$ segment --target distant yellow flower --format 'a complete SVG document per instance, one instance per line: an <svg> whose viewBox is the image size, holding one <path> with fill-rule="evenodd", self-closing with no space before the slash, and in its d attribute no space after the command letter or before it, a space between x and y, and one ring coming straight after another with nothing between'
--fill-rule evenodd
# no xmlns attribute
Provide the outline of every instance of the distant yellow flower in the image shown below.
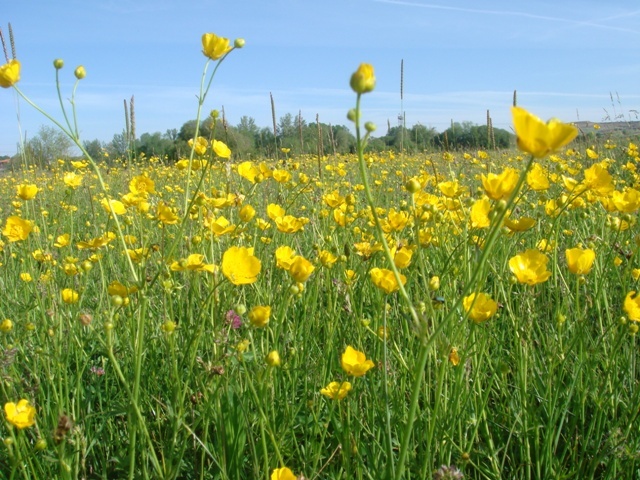
<svg viewBox="0 0 640 480"><path fill-rule="evenodd" d="M513 257L509 261L509 266L512 272L520 283L524 283L529 285L533 285L544 282L552 275L547 269L548 257L536 249L529 249L524 252Z"/></svg>
<svg viewBox="0 0 640 480"><path fill-rule="evenodd" d="M13 324L12 320L8 319L4 319L0 324L0 332L5 333L6 333L10 332L13 328Z"/></svg>
<svg viewBox="0 0 640 480"><path fill-rule="evenodd" d="M338 259L334 254L327 250L321 250L323 251L319 252L318 258L322 266L329 268L330 268L335 264Z"/></svg>
<svg viewBox="0 0 640 480"><path fill-rule="evenodd" d="M216 140L213 140L212 148L214 152L217 157L226 159L230 158L232 152L224 142Z"/></svg>
<svg viewBox="0 0 640 480"><path fill-rule="evenodd" d="M449 352L448 358L449 362L454 366L458 365L460 361L460 358L457 347L451 347L450 354Z"/></svg>
<svg viewBox="0 0 640 480"><path fill-rule="evenodd" d="M290 469L286 467L274 469L270 478L272 480L297 480L297 478L294 474Z"/></svg>
<svg viewBox="0 0 640 480"><path fill-rule="evenodd" d="M341 357L341 365L344 371L348 374L357 377L363 376L369 370L374 367L374 363L370 359L366 359L365 353L359 351L348 345Z"/></svg>
<svg viewBox="0 0 640 480"><path fill-rule="evenodd" d="M149 194L156 194L154 181L145 175L140 175L133 178L129 183L129 191L134 195L139 196L144 198Z"/></svg>
<svg viewBox="0 0 640 480"><path fill-rule="evenodd" d="M20 273L20 279L26 283L31 282L32 280L32 276L27 272L24 272Z"/></svg>
<svg viewBox="0 0 640 480"><path fill-rule="evenodd" d="M77 243L77 248L82 250L83 249L91 249L91 250L103 247L115 239L116 237L115 233L111 232L106 232L105 234L99 237L94 238L88 241L81 241Z"/></svg>
<svg viewBox="0 0 640 480"><path fill-rule="evenodd" d="M624 301L624 309L628 316L630 320L636 322L640 322L640 296L636 296L636 291L630 291L627 295Z"/></svg>
<svg viewBox="0 0 640 480"><path fill-rule="evenodd" d="M512 192L515 188L519 178L519 172L513 168L507 167L499 174L491 173L481 176L483 187L487 196L494 200L508 199Z"/></svg>
<svg viewBox="0 0 640 480"><path fill-rule="evenodd" d="M470 219L472 228L488 228L491 224L491 220L489 216L491 209L491 203L488 198L484 197L483 198L476 200L473 204L470 211Z"/></svg>
<svg viewBox="0 0 640 480"><path fill-rule="evenodd" d="M73 189L77 188L82 185L83 175L79 175L73 172L66 172L63 178L64 184Z"/></svg>
<svg viewBox="0 0 640 480"><path fill-rule="evenodd" d="M57 237L54 246L58 248L62 248L68 246L70 243L70 234L66 233Z"/></svg>
<svg viewBox="0 0 640 480"><path fill-rule="evenodd" d="M255 282L261 270L261 263L259 259L253 255L253 248L239 247L234 246L227 249L223 255L222 264L222 272L229 281L235 285L251 284Z"/></svg>
<svg viewBox="0 0 640 480"><path fill-rule="evenodd" d="M6 420L18 429L22 429L30 427L35 424L35 416L36 412L35 407L31 406L29 401L25 399L21 399L16 405L14 402L9 402L4 405Z"/></svg>
<svg viewBox="0 0 640 480"><path fill-rule="evenodd" d="M399 285L392 270L384 269L375 267L370 270L370 277L374 285L388 294L395 292L399 289ZM406 277L400 273L400 278L403 285L406 284Z"/></svg>
<svg viewBox="0 0 640 480"><path fill-rule="evenodd" d="M334 400L340 400L344 399L352 388L351 382L338 382L334 381L329 383L326 387L321 389L320 393Z"/></svg>
<svg viewBox="0 0 640 480"><path fill-rule="evenodd" d="M17 186L17 196L23 200L30 200L34 198L39 190L37 186L33 184L22 184Z"/></svg>
<svg viewBox="0 0 640 480"><path fill-rule="evenodd" d="M523 217L519 219L513 219L509 217L504 220L504 225L512 232L522 232L531 229L536 223L536 219L529 217Z"/></svg>
<svg viewBox="0 0 640 480"><path fill-rule="evenodd" d="M476 323L484 322L496 314L498 305L490 296L484 293L473 293L463 298L463 307L471 319Z"/></svg>
<svg viewBox="0 0 640 480"><path fill-rule="evenodd" d="M67 304L74 304L78 302L79 298L79 293L74 290L69 288L66 288L62 290L61 295L63 302Z"/></svg>
<svg viewBox="0 0 640 480"><path fill-rule="evenodd" d="M239 212L239 216L242 221L246 223L247 222L251 221L254 217L256 213L255 209L250 205L248 204L242 207Z"/></svg>
<svg viewBox="0 0 640 480"><path fill-rule="evenodd" d="M218 60L228 53L232 48L230 45L229 39L224 37L219 37L212 33L206 33L202 36L203 54L212 60Z"/></svg>
<svg viewBox="0 0 640 480"><path fill-rule="evenodd" d="M107 290L108 294L112 296L117 295L123 298L127 298L129 295L134 293L138 291L138 288L136 286L128 287L116 280L114 280L108 285Z"/></svg>
<svg viewBox="0 0 640 480"><path fill-rule="evenodd" d="M563 123L554 119L544 122L524 109L519 107L512 107L512 112L518 147L522 151L532 154L535 158L542 158L549 154L554 152L570 143L578 135L578 130L575 126Z"/></svg>
<svg viewBox="0 0 640 480"><path fill-rule="evenodd" d="M539 163L534 163L531 168L527 174L527 183L532 190L538 191L542 191L547 189L550 187L549 174Z"/></svg>
<svg viewBox="0 0 640 480"><path fill-rule="evenodd" d="M237 172L239 175L252 183L256 183L256 178L260 173L259 168L249 161L246 161L239 164L237 168Z"/></svg>
<svg viewBox="0 0 640 480"><path fill-rule="evenodd" d="M260 306L255 306L249 311L248 316L249 319L252 324L257 327L263 327L268 324L270 318L271 310L271 306L262 306L258 305Z"/></svg>
<svg viewBox="0 0 640 480"><path fill-rule="evenodd" d="M213 264L209 264L205 263L205 258L203 254L190 254L186 260L174 261L170 266L171 271L183 271L187 270L214 273L216 270L216 266Z"/></svg>
<svg viewBox="0 0 640 480"><path fill-rule="evenodd" d="M101 200L101 204L104 210L109 214L113 213L116 215L122 215L126 213L126 208L123 203L117 200L105 198Z"/></svg>
<svg viewBox="0 0 640 480"><path fill-rule="evenodd" d="M12 59L7 63L1 66L0 67L0 87L7 88L12 86L17 83L20 79L20 63L17 59Z"/></svg>
<svg viewBox="0 0 640 480"><path fill-rule="evenodd" d="M289 273L293 280L298 283L302 283L306 282L315 269L314 265L305 258L301 256L296 256L291 263L289 270Z"/></svg>
<svg viewBox="0 0 640 480"><path fill-rule="evenodd" d="M579 275L587 275L591 270L596 257L595 252L591 249L585 249L578 247L566 250L566 258L569 269L571 273Z"/></svg>
<svg viewBox="0 0 640 480"><path fill-rule="evenodd" d="M304 226L309 222L309 219L305 217L295 217L291 215L284 215L286 216L276 217L275 220L276 226L279 231L285 233L296 233L301 230L303 230Z"/></svg>
<svg viewBox="0 0 640 480"><path fill-rule="evenodd" d="M281 359L278 351L274 350L267 355L266 360L267 365L271 367L279 367L281 364Z"/></svg>
<svg viewBox="0 0 640 480"><path fill-rule="evenodd" d="M361 94L371 92L375 87L376 79L372 65L365 63L361 63L356 71L352 75L350 81L350 86L356 93Z"/></svg>
<svg viewBox="0 0 640 480"><path fill-rule="evenodd" d="M6 219L5 227L2 233L7 238L9 242L14 242L26 240L33 228L32 223L17 216L11 216Z"/></svg>
<svg viewBox="0 0 640 480"><path fill-rule="evenodd" d="M157 218L164 224L172 225L177 224L180 219L169 206L164 203L159 203L157 207Z"/></svg>
<svg viewBox="0 0 640 480"><path fill-rule="evenodd" d="M189 139L188 144L189 147L194 149L195 155L203 156L206 152L208 145L208 141L205 137L199 136L194 143L194 139Z"/></svg>

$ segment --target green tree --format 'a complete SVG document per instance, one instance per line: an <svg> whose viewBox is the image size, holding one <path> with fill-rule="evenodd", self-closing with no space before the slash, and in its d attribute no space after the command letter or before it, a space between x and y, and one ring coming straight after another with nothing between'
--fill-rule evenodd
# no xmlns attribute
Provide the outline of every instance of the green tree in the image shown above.
<svg viewBox="0 0 640 480"><path fill-rule="evenodd" d="M62 132L56 128L42 125L36 135L25 143L23 152L28 160L33 162L40 167L46 167L60 158L66 158L70 156L73 144L71 140Z"/></svg>

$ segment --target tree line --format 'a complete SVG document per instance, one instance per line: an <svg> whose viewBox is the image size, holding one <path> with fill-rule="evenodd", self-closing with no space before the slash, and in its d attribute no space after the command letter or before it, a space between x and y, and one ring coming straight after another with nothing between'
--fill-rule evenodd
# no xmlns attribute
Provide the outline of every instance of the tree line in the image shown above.
<svg viewBox="0 0 640 480"><path fill-rule="evenodd" d="M288 155L329 155L355 153L356 138L346 126L326 124L318 121L309 123L299 114L294 116L288 112L276 123L275 128L259 127L251 116L242 116L238 125L230 125L223 119L210 117L200 123L199 136L224 141L232 150L236 159L247 160L282 156L282 149L288 149ZM404 151L408 153L469 149L506 149L513 145L514 137L510 132L500 129L491 129L468 122L454 123L446 130L439 133L432 127L427 127L418 123L409 128L387 125L386 134L372 137L367 147L372 151ZM187 142L195 136L196 120L186 121L179 129L170 129L165 132L144 133L134 140L127 131L114 135L110 142L104 142L97 139L84 142L84 147L94 159L123 157L156 156L172 161L189 155L190 148ZM38 166L45 166L61 158L72 156L73 144L63 133L53 127L42 126L35 136L25 140L20 153Z"/></svg>

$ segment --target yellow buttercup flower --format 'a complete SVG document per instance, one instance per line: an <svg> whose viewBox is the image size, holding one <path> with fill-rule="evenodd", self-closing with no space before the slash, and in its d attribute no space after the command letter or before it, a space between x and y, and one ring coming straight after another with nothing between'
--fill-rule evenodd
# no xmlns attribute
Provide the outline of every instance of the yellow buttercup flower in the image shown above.
<svg viewBox="0 0 640 480"><path fill-rule="evenodd" d="M203 54L212 60L218 60L232 50L232 46L231 46L228 38L218 36L212 33L206 33L202 35Z"/></svg>
<svg viewBox="0 0 640 480"><path fill-rule="evenodd" d="M287 467L280 468L274 469L270 478L272 480L297 480L297 478L293 472Z"/></svg>
<svg viewBox="0 0 640 480"><path fill-rule="evenodd" d="M13 402L9 402L4 405L5 415L7 421L18 429L22 429L30 427L35 424L35 416L36 412L35 407L31 406L29 401L25 399L21 399L17 404Z"/></svg>
<svg viewBox="0 0 640 480"><path fill-rule="evenodd" d="M575 126L563 123L555 119L544 122L521 107L512 107L512 112L517 141L518 148L523 151L529 153L537 158L541 158L560 149L570 143L578 135L578 130Z"/></svg>
<svg viewBox="0 0 640 480"><path fill-rule="evenodd" d="M79 175L73 172L66 172L63 178L63 182L69 187L73 189L77 188L82 185L83 175Z"/></svg>
<svg viewBox="0 0 640 480"><path fill-rule="evenodd" d="M117 200L103 198L101 201L101 204L104 210L109 214L113 213L116 215L122 215L126 213L126 208L123 203Z"/></svg>
<svg viewBox="0 0 640 480"><path fill-rule="evenodd" d="M484 322L496 314L498 305L490 296L484 293L473 293L463 299L463 307L471 319L476 323Z"/></svg>
<svg viewBox="0 0 640 480"><path fill-rule="evenodd" d="M361 94L371 92L375 88L376 80L372 65L365 63L361 63L357 70L352 75L350 81L350 86L356 93Z"/></svg>
<svg viewBox="0 0 640 480"><path fill-rule="evenodd" d="M235 285L251 284L255 282L261 270L261 263L259 259L253 255L253 248L240 247L232 246L223 254L222 265L222 272L229 281Z"/></svg>
<svg viewBox="0 0 640 480"><path fill-rule="evenodd" d="M262 306L254 306L250 311L248 315L249 319L253 326L259 327L263 327L267 325L269 321L271 312L271 306Z"/></svg>
<svg viewBox="0 0 640 480"><path fill-rule="evenodd" d="M224 142L216 140L213 140L212 148L214 152L217 157L226 159L230 158L232 152Z"/></svg>
<svg viewBox="0 0 640 480"><path fill-rule="evenodd" d="M369 370L374 367L374 363L370 359L366 359L365 353L359 351L348 345L341 357L341 365L344 371L348 374L357 377L363 376Z"/></svg>
<svg viewBox="0 0 640 480"><path fill-rule="evenodd" d="M536 249L529 249L524 252L513 257L509 261L509 266L512 272L520 283L524 283L529 285L533 285L544 282L552 275L547 269L548 257Z"/></svg>
<svg viewBox="0 0 640 480"><path fill-rule="evenodd" d="M277 248L275 252L276 262L277 267L288 271L290 268L293 261L296 257L296 253L291 247L287 246L282 246Z"/></svg>
<svg viewBox="0 0 640 480"><path fill-rule="evenodd" d="M5 227L2 233L7 238L9 242L14 242L26 240L33 228L32 223L17 216L11 216L6 219Z"/></svg>
<svg viewBox="0 0 640 480"><path fill-rule="evenodd" d="M484 197L483 198L476 200L472 206L470 212L470 222L472 228L488 228L491 224L491 220L489 216L491 209L491 204L488 198Z"/></svg>
<svg viewBox="0 0 640 480"><path fill-rule="evenodd" d="M334 400L340 400L344 399L352 388L351 382L338 382L334 381L329 383L326 387L321 389L320 393Z"/></svg>
<svg viewBox="0 0 640 480"><path fill-rule="evenodd" d="M133 178L129 183L129 191L135 196L145 197L149 194L156 194L154 181L145 175L140 175Z"/></svg>
<svg viewBox="0 0 640 480"><path fill-rule="evenodd" d="M79 298L79 293L74 290L69 288L66 288L62 290L61 295L63 302L67 304L74 304L78 302Z"/></svg>
<svg viewBox="0 0 640 480"><path fill-rule="evenodd" d="M196 155L203 156L206 152L208 145L208 140L200 135L196 140L190 139L188 142L188 147L193 148ZM193 169L193 164L192 167Z"/></svg>
<svg viewBox="0 0 640 480"><path fill-rule="evenodd" d="M291 263L289 270L288 269L289 273L295 282L300 283L306 282L315 269L314 265L305 258L301 256L296 256Z"/></svg>
<svg viewBox="0 0 640 480"><path fill-rule="evenodd" d="M578 247L566 250L566 256L568 267L571 273L579 275L583 275L588 274L591 270L596 257L595 252L591 249L585 249Z"/></svg>
<svg viewBox="0 0 640 480"><path fill-rule="evenodd" d="M399 289L399 284L398 284L394 274L391 270L378 268L377 267L370 269L370 277L375 286L379 288L388 294L395 292ZM400 273L400 278L403 285L406 284L406 277Z"/></svg>
<svg viewBox="0 0 640 480"><path fill-rule="evenodd" d="M500 174L490 173L481 177L484 190L488 197L494 200L508 199L517 184L519 177L519 172L513 168L507 167Z"/></svg>
<svg viewBox="0 0 640 480"><path fill-rule="evenodd" d="M17 196L23 200L29 200L34 199L38 191L38 187L33 184L21 184L16 187L17 192Z"/></svg>
<svg viewBox="0 0 640 480"><path fill-rule="evenodd" d="M237 172L239 175L252 183L256 183L256 177L261 173L258 167L254 165L252 161L246 161L239 164L237 168Z"/></svg>
<svg viewBox="0 0 640 480"><path fill-rule="evenodd" d="M636 322L640 322L640 296L636 296L636 291L630 291L627 295L624 301L624 309L628 316L630 320Z"/></svg>
<svg viewBox="0 0 640 480"><path fill-rule="evenodd" d="M12 86L17 83L20 79L20 63L17 59L12 59L7 63L1 66L0 67L0 87L7 88Z"/></svg>

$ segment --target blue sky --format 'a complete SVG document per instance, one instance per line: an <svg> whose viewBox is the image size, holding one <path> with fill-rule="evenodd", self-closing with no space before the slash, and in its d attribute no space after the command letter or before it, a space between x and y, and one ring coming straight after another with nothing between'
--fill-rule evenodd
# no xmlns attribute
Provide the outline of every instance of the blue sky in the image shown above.
<svg viewBox="0 0 640 480"><path fill-rule="evenodd" d="M201 35L206 32L246 40L246 48L231 53L219 71L204 111L224 106L228 121L234 126L244 114L255 118L259 126L271 126L270 91L274 97L277 117L300 111L309 123L319 114L321 122L350 125L345 116L356 100L347 83L360 62L372 63L377 74L377 89L363 98L364 119L377 122L380 135L386 131L388 119L395 126L402 106L408 126L418 123L444 131L452 120L483 124L489 108L495 127L510 128L510 107L514 88L518 91L519 104L544 118L557 117L565 121L586 120L599 121L619 115L635 120L640 101L640 3L629 0L596 1L416 0L317 0L229 1L199 0L32 0L4 4L0 21L5 36L10 21L16 38L17 57L22 63L21 89L40 106L59 117L52 60L63 57L66 66L61 72L65 97L70 96L75 66L83 64L88 72L77 93L78 115L82 139L109 141L124 128L123 100L135 95L137 134L177 128L196 115L196 96L205 59L201 52ZM47 120L19 101L19 123L14 92L0 90L0 155L15 153L20 134L34 135ZM400 101L400 62L404 59L404 102Z"/></svg>

